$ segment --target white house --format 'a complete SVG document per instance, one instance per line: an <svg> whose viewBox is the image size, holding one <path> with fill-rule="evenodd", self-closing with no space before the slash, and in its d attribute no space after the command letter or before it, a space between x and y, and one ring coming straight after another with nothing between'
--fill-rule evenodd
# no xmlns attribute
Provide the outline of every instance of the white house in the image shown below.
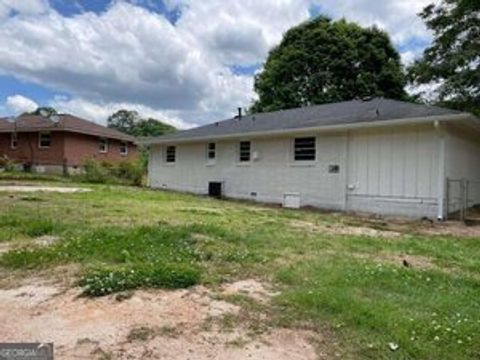
<svg viewBox="0 0 480 360"><path fill-rule="evenodd" d="M288 206L312 206L326 209L369 212L382 214L443 219L447 211L447 178L480 179L480 121L473 115L443 108L377 98L364 101L358 100L259 114L239 116L204 126L148 140L151 150L149 165L149 183L152 188L159 188L284 204ZM475 201L480 202L480 191Z"/></svg>

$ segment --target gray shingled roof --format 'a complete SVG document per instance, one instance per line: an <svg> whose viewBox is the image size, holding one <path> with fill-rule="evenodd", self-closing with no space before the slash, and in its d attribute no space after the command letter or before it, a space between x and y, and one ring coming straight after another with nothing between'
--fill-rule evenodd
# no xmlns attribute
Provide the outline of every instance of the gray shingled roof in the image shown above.
<svg viewBox="0 0 480 360"><path fill-rule="evenodd" d="M23 115L17 118L15 124L5 118L0 118L0 132L10 132L15 131L19 132L40 131L65 131L77 133L80 133L124 141L135 142L135 138L127 134L121 132L72 115L66 114L59 114L59 121L56 123L49 119L38 115Z"/></svg>
<svg viewBox="0 0 480 360"><path fill-rule="evenodd" d="M367 101L355 100L279 111L249 115L245 115L240 119L234 118L183 131L146 140L147 143L181 140L193 140L197 138L213 138L232 135L239 135L253 133L265 133L282 130L289 130L313 128L317 128L335 125L345 125L372 122L385 122L393 120L461 114L461 112L449 109L381 98L375 98Z"/></svg>

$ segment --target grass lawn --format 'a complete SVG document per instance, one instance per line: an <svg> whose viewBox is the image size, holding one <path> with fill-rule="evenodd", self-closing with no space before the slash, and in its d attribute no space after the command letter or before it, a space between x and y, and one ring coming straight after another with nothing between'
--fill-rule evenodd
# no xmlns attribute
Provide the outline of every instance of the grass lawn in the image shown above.
<svg viewBox="0 0 480 360"><path fill-rule="evenodd" d="M146 287L178 288L200 283L210 286L240 279L254 278L274 285L279 293L268 307L268 321L271 326L299 327L331 335L333 349L343 359L480 359L480 243L478 238L431 235L421 235L421 224L413 223L399 227L392 223L350 216L309 211L295 211L237 202L221 201L181 194L120 186L86 185L93 191L82 193L14 193L0 192L0 246L7 243L18 248L4 253L0 258L1 275L14 279L57 269L61 265L75 264L80 269L75 278L89 296L102 295L122 290ZM48 246L38 244L38 237L59 237ZM344 231L366 226L372 231ZM402 259L407 256L412 266L403 266ZM396 351L389 350L389 342L399 346Z"/></svg>

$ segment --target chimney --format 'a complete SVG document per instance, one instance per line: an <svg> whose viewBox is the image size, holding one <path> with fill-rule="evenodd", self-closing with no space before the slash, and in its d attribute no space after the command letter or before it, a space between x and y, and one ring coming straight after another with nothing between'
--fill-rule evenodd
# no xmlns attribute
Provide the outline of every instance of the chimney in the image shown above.
<svg viewBox="0 0 480 360"><path fill-rule="evenodd" d="M241 120L242 118L242 109L240 106L238 109L238 119Z"/></svg>

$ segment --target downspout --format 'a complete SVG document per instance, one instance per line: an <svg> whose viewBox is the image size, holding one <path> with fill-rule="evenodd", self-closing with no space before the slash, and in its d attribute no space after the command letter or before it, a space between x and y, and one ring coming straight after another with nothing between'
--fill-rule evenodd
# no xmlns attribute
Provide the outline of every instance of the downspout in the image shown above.
<svg viewBox="0 0 480 360"><path fill-rule="evenodd" d="M438 156L438 186L437 202L438 206L437 215L437 220L442 222L445 218L445 190L446 183L445 162L445 147L446 149L445 140L445 134L440 122L435 120L434 127L437 133L439 141Z"/></svg>

